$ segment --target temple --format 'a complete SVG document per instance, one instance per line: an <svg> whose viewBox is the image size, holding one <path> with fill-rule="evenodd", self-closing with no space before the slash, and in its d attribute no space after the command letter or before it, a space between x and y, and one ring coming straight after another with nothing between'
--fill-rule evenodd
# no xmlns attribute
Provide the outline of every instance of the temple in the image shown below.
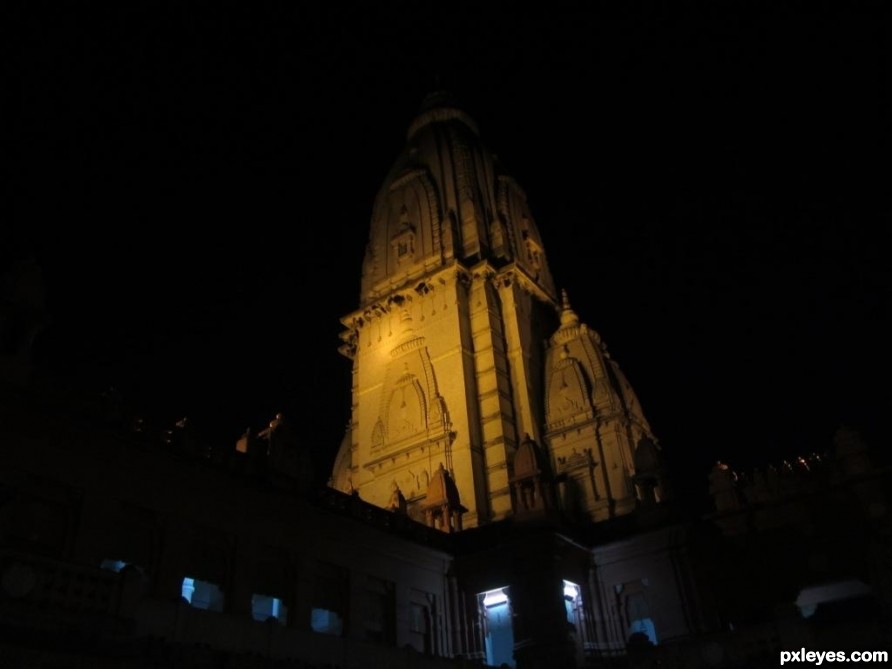
<svg viewBox="0 0 892 669"><path fill-rule="evenodd" d="M0 656L3 666L68 668L215 667L258 669L511 667L516 668L774 667L782 650L889 650L892 583L889 468L877 465L867 444L850 428L798 460L743 473L720 461L703 478L712 506L704 514L680 507L673 497L666 462L684 444L661 444L621 367L570 298L584 287L556 285L539 228L523 191L483 143L475 121L445 93L426 98L374 203L356 310L344 316L340 350L352 363L351 419L330 472L320 476L311 440L282 414L226 443L204 442L187 418L160 426L131 411L112 388L101 396L33 380L29 373L29 346L48 321L39 267L28 260L5 269L0 294Z"/></svg>
<svg viewBox="0 0 892 669"><path fill-rule="evenodd" d="M353 360L352 420L334 466L332 486L384 507L395 483L406 497L409 516L420 521L432 478L441 466L451 475L463 506L463 527L471 528L511 517L519 510L516 489L536 485L538 502L577 520L601 521L633 512L641 499L657 502L667 497L660 450L632 388L596 331L581 321L570 305L566 291L557 292L539 231L523 190L479 139L477 124L444 93L430 94L408 130L407 143L381 187L374 204L362 274L359 309L344 317L343 353ZM542 459L532 482L516 478L516 461L524 441L531 439ZM636 458L639 445L648 452ZM647 472L637 469L645 459Z"/></svg>

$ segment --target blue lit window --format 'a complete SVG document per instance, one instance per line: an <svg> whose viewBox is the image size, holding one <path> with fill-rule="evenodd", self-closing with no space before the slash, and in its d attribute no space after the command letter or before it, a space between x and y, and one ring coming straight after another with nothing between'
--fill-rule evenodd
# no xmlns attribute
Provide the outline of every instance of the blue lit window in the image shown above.
<svg viewBox="0 0 892 669"><path fill-rule="evenodd" d="M196 608L219 612L223 610L224 595L220 587L215 584L190 577L183 578L181 593L183 598L192 606Z"/></svg>
<svg viewBox="0 0 892 669"><path fill-rule="evenodd" d="M647 637L650 642L655 645L657 644L657 637L654 623L650 617L633 620L630 624L629 629L629 635L636 634L642 634Z"/></svg>
<svg viewBox="0 0 892 669"><path fill-rule="evenodd" d="M119 560L105 559L101 561L100 566L101 569L107 570L115 572L119 572L129 564L125 562Z"/></svg>
<svg viewBox="0 0 892 669"><path fill-rule="evenodd" d="M284 624L287 622L287 608L279 598L265 595L254 594L252 597L252 617L258 621L265 621L271 618L275 619Z"/></svg>
<svg viewBox="0 0 892 669"><path fill-rule="evenodd" d="M343 634L343 621L340 615L336 612L325 609L317 608L313 608L311 612L311 627L314 632L339 636Z"/></svg>

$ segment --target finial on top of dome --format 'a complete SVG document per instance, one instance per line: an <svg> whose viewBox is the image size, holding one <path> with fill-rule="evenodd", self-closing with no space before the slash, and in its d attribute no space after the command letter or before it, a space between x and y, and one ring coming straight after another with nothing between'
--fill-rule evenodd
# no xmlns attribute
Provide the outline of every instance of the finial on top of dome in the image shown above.
<svg viewBox="0 0 892 669"><path fill-rule="evenodd" d="M578 315L573 310L570 304L566 289L562 289L561 294L561 306L560 321L562 327L566 326L579 325L579 320Z"/></svg>

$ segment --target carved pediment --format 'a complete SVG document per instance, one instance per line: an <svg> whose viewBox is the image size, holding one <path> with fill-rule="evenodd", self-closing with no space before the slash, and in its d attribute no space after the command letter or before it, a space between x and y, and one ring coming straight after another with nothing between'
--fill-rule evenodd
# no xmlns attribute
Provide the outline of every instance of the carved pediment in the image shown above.
<svg viewBox="0 0 892 669"><path fill-rule="evenodd" d="M390 394L385 415L386 419L387 433L390 441L395 442L415 436L426 431L427 424L425 396L420 384L414 376L408 374L403 377Z"/></svg>
<svg viewBox="0 0 892 669"><path fill-rule="evenodd" d="M592 408L590 399L591 395L588 381L577 359L567 357L554 363L547 383L546 404L546 422L552 423L566 419L582 413L590 412Z"/></svg>
<svg viewBox="0 0 892 669"><path fill-rule="evenodd" d="M372 429L372 452L381 455L439 441L448 434L450 426L448 412L444 398L439 394L435 375L429 352L423 337L413 337L393 348L386 373L378 419Z"/></svg>

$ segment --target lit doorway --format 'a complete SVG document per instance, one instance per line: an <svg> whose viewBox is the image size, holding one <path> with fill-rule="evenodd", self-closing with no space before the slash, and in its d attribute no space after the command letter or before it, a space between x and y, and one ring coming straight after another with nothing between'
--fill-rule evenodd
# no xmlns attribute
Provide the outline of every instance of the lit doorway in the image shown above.
<svg viewBox="0 0 892 669"><path fill-rule="evenodd" d="M504 664L512 668L516 666L513 654L514 644L511 605L507 587L505 587L478 594L478 601L483 619L485 651L487 664L497 667Z"/></svg>

